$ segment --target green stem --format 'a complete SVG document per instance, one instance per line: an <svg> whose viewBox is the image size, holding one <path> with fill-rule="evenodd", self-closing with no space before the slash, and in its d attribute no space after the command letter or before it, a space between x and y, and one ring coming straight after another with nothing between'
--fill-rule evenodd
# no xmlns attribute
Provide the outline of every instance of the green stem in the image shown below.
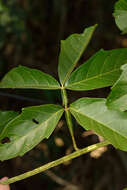
<svg viewBox="0 0 127 190"><path fill-rule="evenodd" d="M70 133L72 138L73 146L76 151L78 150L75 139L74 134L72 122L71 114L68 108L68 100L66 90L63 88L62 87L61 92L62 96L63 104L65 108L65 116L66 120L69 130Z"/></svg>
<svg viewBox="0 0 127 190"><path fill-rule="evenodd" d="M74 149L77 151L78 149L74 136L74 134L72 122L71 114L69 110L70 109L65 109L65 116L69 130L71 135Z"/></svg>
<svg viewBox="0 0 127 190"><path fill-rule="evenodd" d="M65 91L64 86L61 90L61 94L63 103L63 105L65 108L66 110L68 106L68 100L66 90Z"/></svg>
<svg viewBox="0 0 127 190"><path fill-rule="evenodd" d="M68 155L56 160L42 166L33 170L20 175L14 177L7 180L1 181L0 180L0 184L5 184L5 185L13 183L17 181L19 181L32 176L44 171L48 169L52 168L61 164L65 162L69 161L73 159L89 152L95 150L99 148L107 145L111 143L107 141L103 141L105 142L101 142L87 147L80 150L74 152Z"/></svg>

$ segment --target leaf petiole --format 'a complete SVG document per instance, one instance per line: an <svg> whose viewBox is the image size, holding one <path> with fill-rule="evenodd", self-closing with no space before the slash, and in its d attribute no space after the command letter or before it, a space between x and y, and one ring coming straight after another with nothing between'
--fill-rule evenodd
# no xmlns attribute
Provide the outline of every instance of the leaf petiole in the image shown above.
<svg viewBox="0 0 127 190"><path fill-rule="evenodd" d="M74 149L77 151L78 149L75 139L74 134L72 121L71 114L68 107L68 100L66 90L65 91L64 87L62 87L61 90L62 99L65 110L65 116L68 128L69 128L69 132L70 132L73 144Z"/></svg>

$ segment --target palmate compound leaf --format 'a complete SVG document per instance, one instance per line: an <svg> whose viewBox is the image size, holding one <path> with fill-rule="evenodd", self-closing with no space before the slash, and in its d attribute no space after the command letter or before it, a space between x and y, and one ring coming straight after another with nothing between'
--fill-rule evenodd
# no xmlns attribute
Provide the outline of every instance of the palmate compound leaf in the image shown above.
<svg viewBox="0 0 127 190"><path fill-rule="evenodd" d="M0 136L0 140L7 138L11 141L3 144L0 144L0 160L5 160L13 158L17 156L21 156L23 155L34 147L42 140L49 137L55 128L58 122L62 115L64 110L61 106L50 104L46 105L45 105L29 107L23 109L21 114L15 118L15 119L8 123L2 132Z"/></svg>
<svg viewBox="0 0 127 190"><path fill-rule="evenodd" d="M69 77L74 68L79 60L83 52L86 48L88 44L92 37L93 33L97 26L98 25L96 25L86 28L82 34L73 34L66 39L61 41L61 48L59 58L58 73L61 84L64 85L64 84Z"/></svg>
<svg viewBox="0 0 127 190"><path fill-rule="evenodd" d="M55 79L51 76L47 74L36 69L31 69L24 66L18 66L7 73L4 77L0 83L0 88L21 88L38 89L59 89L60 87L60 86L56 79Z"/></svg>
<svg viewBox="0 0 127 190"><path fill-rule="evenodd" d="M115 4L113 16L115 17L115 20L116 24L122 32L124 34L126 34L127 32L127 0L120 0L115 3Z"/></svg>
<svg viewBox="0 0 127 190"><path fill-rule="evenodd" d="M6 124L7 126L7 122L8 123L17 116L18 116L18 113L13 111L0 111L0 135L3 130L5 126Z"/></svg>
<svg viewBox="0 0 127 190"><path fill-rule="evenodd" d="M107 106L112 109L117 109L123 111L127 110L127 64L123 65L121 68L122 72L119 78L116 82L111 89L111 91L107 99Z"/></svg>
<svg viewBox="0 0 127 190"><path fill-rule="evenodd" d="M100 98L82 98L80 99L79 99L70 105L70 110L72 114L78 122L82 127L88 130L93 130L98 134L102 136L106 139L114 146L119 149L126 151L127 151L127 112L122 112L115 110L109 110L106 105L106 99Z"/></svg>
<svg viewBox="0 0 127 190"><path fill-rule="evenodd" d="M76 69L71 75L68 81L66 82L65 87L68 89L73 90L77 90L81 91L85 90L89 90L106 87L108 86L112 86L118 78L119 77L121 72L120 67L127 62L127 48L120 49L108 50L109 51L101 50L99 51L94 55L85 63Z"/></svg>

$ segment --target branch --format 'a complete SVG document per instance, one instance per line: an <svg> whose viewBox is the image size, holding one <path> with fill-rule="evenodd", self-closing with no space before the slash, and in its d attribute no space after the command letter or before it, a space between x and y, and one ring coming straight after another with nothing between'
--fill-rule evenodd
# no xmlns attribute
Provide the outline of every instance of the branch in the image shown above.
<svg viewBox="0 0 127 190"><path fill-rule="evenodd" d="M68 155L56 160L46 164L40 167L33 170L20 175L14 177L4 181L0 181L0 184L5 184L5 185L13 183L17 181L19 181L27 178L42 172L59 165L65 162L69 161L73 159L89 152L97 149L104 146L111 144L109 141L103 141L105 142L101 142L87 147L80 150L74 152Z"/></svg>

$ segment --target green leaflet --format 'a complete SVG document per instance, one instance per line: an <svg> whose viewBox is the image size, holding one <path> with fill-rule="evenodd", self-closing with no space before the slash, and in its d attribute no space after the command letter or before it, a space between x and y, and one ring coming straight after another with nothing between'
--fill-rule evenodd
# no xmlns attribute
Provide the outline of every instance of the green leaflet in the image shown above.
<svg viewBox="0 0 127 190"><path fill-rule="evenodd" d="M82 34L73 34L66 39L61 41L61 48L59 58L58 73L61 84L64 85L64 84L69 77L69 76L73 70L81 56L83 52L86 48L88 44L92 37L93 33L97 26L98 25L96 25L86 28Z"/></svg>
<svg viewBox="0 0 127 190"><path fill-rule="evenodd" d="M6 124L7 126L7 122L8 123L17 116L18 116L18 113L13 111L0 111L0 135L3 130L5 126Z"/></svg>
<svg viewBox="0 0 127 190"><path fill-rule="evenodd" d="M40 71L35 69L31 69L24 66L18 66L7 73L2 80L0 84L0 88L21 88L38 89L60 89L60 85L59 84L53 77Z"/></svg>
<svg viewBox="0 0 127 190"><path fill-rule="evenodd" d="M122 71L122 72L119 78L113 86L111 90L111 92L108 97L107 100L107 106L112 109L117 109L123 111L127 110L127 64L126 64L121 67Z"/></svg>
<svg viewBox="0 0 127 190"><path fill-rule="evenodd" d="M115 3L115 4L113 16L115 17L115 20L116 24L122 32L124 34L126 34L127 32L127 1L125 0L120 0Z"/></svg>
<svg viewBox="0 0 127 190"><path fill-rule="evenodd" d="M35 146L42 140L49 137L55 128L57 124L63 113L64 109L60 106L49 104L50 105L45 105L29 107L23 109L21 114L13 120L6 125L0 136L0 140L1 140L7 137L10 139L10 143L0 144L0 160L6 160L17 156L21 156L23 155L30 150Z"/></svg>
<svg viewBox="0 0 127 190"><path fill-rule="evenodd" d="M117 148L121 149L122 150L127 151L127 113L114 110L109 110L105 104L106 103L106 99L100 98L81 98L70 105L70 110L72 114L78 122L82 127L88 130L93 130L98 134L102 136L106 139L113 145Z"/></svg>
<svg viewBox="0 0 127 190"><path fill-rule="evenodd" d="M101 50L99 51L93 56L85 63L75 70L71 75L69 79L66 83L65 85L67 89L74 90L79 90L81 91L86 90L90 90L94 89L101 88L113 85L118 78L121 72L120 69L121 65L125 64L127 61L127 48L120 49L108 50L109 51Z"/></svg>

